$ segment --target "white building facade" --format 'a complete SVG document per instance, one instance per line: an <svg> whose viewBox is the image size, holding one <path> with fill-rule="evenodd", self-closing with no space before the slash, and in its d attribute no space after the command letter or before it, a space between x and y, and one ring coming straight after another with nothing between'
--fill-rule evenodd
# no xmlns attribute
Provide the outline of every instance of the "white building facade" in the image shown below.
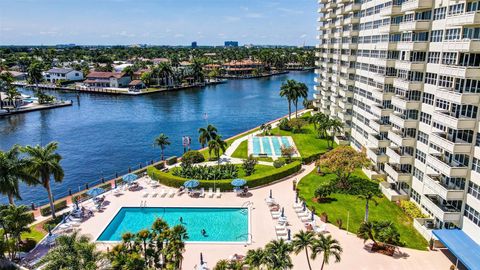
<svg viewBox="0 0 480 270"><path fill-rule="evenodd" d="M366 152L373 165L366 173L373 178L377 177L387 180L379 186L391 201L412 200L430 217L426 219L415 219L414 226L428 239L432 238L430 230L459 227L480 245L480 128L479 121L480 89L480 1L418 0L320 0L319 37L316 68L315 104L321 112L342 120L345 124L344 132L353 147Z"/></svg>
<svg viewBox="0 0 480 270"><path fill-rule="evenodd" d="M44 79L49 82L56 83L54 82L65 81L80 81L84 79L83 74L81 71L73 70L75 69L63 68L53 68L43 73L45 74L44 75Z"/></svg>

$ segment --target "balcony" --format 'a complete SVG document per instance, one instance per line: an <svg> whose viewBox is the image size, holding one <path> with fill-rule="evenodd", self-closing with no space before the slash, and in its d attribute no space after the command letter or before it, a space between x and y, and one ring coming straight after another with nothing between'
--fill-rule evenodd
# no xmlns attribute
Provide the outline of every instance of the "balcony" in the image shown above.
<svg viewBox="0 0 480 270"><path fill-rule="evenodd" d="M427 240L433 239L432 238L432 230L436 229L440 229L436 226L435 227L434 219L430 218L418 218L414 219L413 224L414 228Z"/></svg>
<svg viewBox="0 0 480 270"><path fill-rule="evenodd" d="M401 41L397 43L397 49L400 50L419 51L426 51L428 48L429 42L425 41L419 41L413 42L405 41Z"/></svg>
<svg viewBox="0 0 480 270"><path fill-rule="evenodd" d="M338 118L343 121L345 122L346 121L351 121L352 119L352 115L350 113L344 112L339 112L338 114Z"/></svg>
<svg viewBox="0 0 480 270"><path fill-rule="evenodd" d="M416 138L409 137L405 135L401 132L397 130L389 130L388 133L388 139L398 146L413 147L414 147L416 142Z"/></svg>
<svg viewBox="0 0 480 270"><path fill-rule="evenodd" d="M387 25L384 25L377 28L377 30L379 33L383 33L398 32L399 30L399 25L397 24L391 24Z"/></svg>
<svg viewBox="0 0 480 270"><path fill-rule="evenodd" d="M449 51L455 52L453 51L466 52L479 52L480 50L480 41L476 40L472 40L464 39L463 40L451 41L443 42L438 45L442 48L438 50ZM429 48L433 48L436 44L431 43Z"/></svg>
<svg viewBox="0 0 480 270"><path fill-rule="evenodd" d="M325 7L327 10L332 9L336 7L337 7L337 3L332 1L328 1L328 2L325 6Z"/></svg>
<svg viewBox="0 0 480 270"><path fill-rule="evenodd" d="M451 65L441 65L440 73L443 74L450 76L454 76L458 77L465 78L477 77L480 73L480 68L476 67L455 66Z"/></svg>
<svg viewBox="0 0 480 270"><path fill-rule="evenodd" d="M392 126L388 123L377 119L378 120L374 120L370 121L370 127L374 130L379 133L382 132L386 132L390 130Z"/></svg>
<svg viewBox="0 0 480 270"><path fill-rule="evenodd" d="M381 9L379 15L382 16L389 16L389 17L393 15L399 14L403 11L401 11L401 7L399 6L389 5L391 6L389 6L385 8Z"/></svg>
<svg viewBox="0 0 480 270"><path fill-rule="evenodd" d="M355 61L356 57L357 56L351 55L342 54L340 57L342 61Z"/></svg>
<svg viewBox="0 0 480 270"><path fill-rule="evenodd" d="M446 25L449 26L456 26L471 25L475 25L480 24L480 12L476 11L478 12L470 12L458 15L451 16L447 16L446 19Z"/></svg>
<svg viewBox="0 0 480 270"><path fill-rule="evenodd" d="M449 222L458 223L461 217L461 212L453 206L449 204L436 195L425 195L424 199L422 200L422 204L433 213L434 216L438 218L443 222Z"/></svg>
<svg viewBox="0 0 480 270"><path fill-rule="evenodd" d="M382 138L380 135L376 134L369 134L368 138L372 145L376 148L384 148L389 146L390 145L390 141L386 138Z"/></svg>
<svg viewBox="0 0 480 270"><path fill-rule="evenodd" d="M418 62L404 61L398 60L400 61L395 61L395 68L400 69L414 71L424 71L425 67L425 62Z"/></svg>
<svg viewBox="0 0 480 270"><path fill-rule="evenodd" d="M430 142L435 144L446 150L451 153L470 153L472 146L472 144L457 138L447 135L447 133L443 132L433 132L430 137Z"/></svg>
<svg viewBox="0 0 480 270"><path fill-rule="evenodd" d="M354 17L352 16L346 19L344 19L343 23L346 24L356 24L360 22L360 18L358 17Z"/></svg>
<svg viewBox="0 0 480 270"><path fill-rule="evenodd" d="M380 182L380 184L379 185L382 192L390 201L397 201L404 200L408 200L409 196L410 195L406 194L402 191L396 190L390 183L386 182Z"/></svg>
<svg viewBox="0 0 480 270"><path fill-rule="evenodd" d="M384 173L379 171L375 166L371 166L370 168L362 168L362 170L369 179L376 180L383 180L385 179L385 175Z"/></svg>
<svg viewBox="0 0 480 270"><path fill-rule="evenodd" d="M390 115L390 122L400 127L401 128L417 128L417 126L418 120L414 119L407 118L402 114L395 112Z"/></svg>
<svg viewBox="0 0 480 270"><path fill-rule="evenodd" d="M356 49L358 48L358 44L356 43L342 43L341 48L344 49Z"/></svg>
<svg viewBox="0 0 480 270"><path fill-rule="evenodd" d="M401 148L389 146L386 151L386 154L389 158L389 162L391 163L402 164L408 164L412 165L414 160L414 157L406 152L401 150Z"/></svg>
<svg viewBox="0 0 480 270"><path fill-rule="evenodd" d="M378 148L368 148L366 152L368 158L372 160L373 163L384 163L388 162L388 156L385 154L380 152Z"/></svg>
<svg viewBox="0 0 480 270"><path fill-rule="evenodd" d="M418 10L427 9L431 9L433 5L433 1L431 0L408 0L410 1L403 2L401 6L401 12L411 11Z"/></svg>
<svg viewBox="0 0 480 270"><path fill-rule="evenodd" d="M350 143L350 142L347 137L343 136L336 136L335 135L334 140L337 145L349 145Z"/></svg>
<svg viewBox="0 0 480 270"><path fill-rule="evenodd" d="M457 117L448 111L440 110L435 110L432 117L432 121L441 123L447 126L457 130L462 129L475 129L476 124L476 120L472 118Z"/></svg>
<svg viewBox="0 0 480 270"><path fill-rule="evenodd" d="M396 95L392 97L391 101L393 106L397 107L403 110L418 110L420 109L421 101L411 100L408 99L402 96Z"/></svg>
<svg viewBox="0 0 480 270"><path fill-rule="evenodd" d="M386 163L384 169L388 176L392 178L395 182L405 182L410 184L412 180L412 174L409 172L401 169L399 164Z"/></svg>
<svg viewBox="0 0 480 270"><path fill-rule="evenodd" d="M429 21L410 21L406 22L403 22L399 24L399 31L428 31L430 28L431 22Z"/></svg>
<svg viewBox="0 0 480 270"><path fill-rule="evenodd" d="M450 162L443 157L442 155L438 154L431 154L427 155L427 163L436 169L442 174L448 177L457 177L466 178L468 174L469 169L468 167L461 164L459 164L455 162Z"/></svg>
<svg viewBox="0 0 480 270"><path fill-rule="evenodd" d="M341 100L338 102L338 106L344 110L351 109L353 108L353 104L348 102L344 100Z"/></svg>
<svg viewBox="0 0 480 270"><path fill-rule="evenodd" d="M338 94L344 97L353 97L353 91L349 91L347 88L341 87L337 87L341 89L338 89Z"/></svg>
<svg viewBox="0 0 480 270"><path fill-rule="evenodd" d="M409 81L402 78L395 78L393 82L394 87L400 88L405 90L420 91L422 90L423 86L423 81Z"/></svg>
<svg viewBox="0 0 480 270"><path fill-rule="evenodd" d="M443 177L440 175L435 175L427 174L424 178L424 184L430 188L436 194L446 200L463 200L464 196L464 189L461 188L453 184L446 184Z"/></svg>
<svg viewBox="0 0 480 270"><path fill-rule="evenodd" d="M386 108L380 105L376 104L370 107L370 111L374 114L378 116L388 116L392 113L392 109Z"/></svg>
<svg viewBox="0 0 480 270"><path fill-rule="evenodd" d="M480 94L476 93L463 93L455 92L447 88L437 88L436 90L435 97L443 99L454 103L461 104L476 104L480 102Z"/></svg>

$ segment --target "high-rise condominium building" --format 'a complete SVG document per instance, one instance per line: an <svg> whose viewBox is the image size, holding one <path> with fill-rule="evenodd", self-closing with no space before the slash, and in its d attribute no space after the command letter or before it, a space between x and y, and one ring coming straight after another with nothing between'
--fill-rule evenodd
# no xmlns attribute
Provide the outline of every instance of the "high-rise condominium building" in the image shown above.
<svg viewBox="0 0 480 270"><path fill-rule="evenodd" d="M470 238L480 244L480 127L479 123L480 89L480 1L418 0L319 0L319 35L317 71L315 93L315 103L321 112L342 120L345 125L343 139L360 151L365 151L373 166L366 171L370 177L386 179L379 186L391 201L408 200L415 202L430 218L414 220L414 225L426 239L431 239L433 230L459 228Z"/></svg>

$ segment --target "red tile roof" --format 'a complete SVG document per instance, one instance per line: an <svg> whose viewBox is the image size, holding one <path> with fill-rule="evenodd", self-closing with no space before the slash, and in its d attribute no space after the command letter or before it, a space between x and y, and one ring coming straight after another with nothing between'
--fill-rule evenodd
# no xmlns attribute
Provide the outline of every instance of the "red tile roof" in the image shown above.
<svg viewBox="0 0 480 270"><path fill-rule="evenodd" d="M125 76L125 73L107 72L102 72L92 71L94 72L90 72L87 76L87 79L96 78L109 78L113 77L119 79L117 78L121 78Z"/></svg>

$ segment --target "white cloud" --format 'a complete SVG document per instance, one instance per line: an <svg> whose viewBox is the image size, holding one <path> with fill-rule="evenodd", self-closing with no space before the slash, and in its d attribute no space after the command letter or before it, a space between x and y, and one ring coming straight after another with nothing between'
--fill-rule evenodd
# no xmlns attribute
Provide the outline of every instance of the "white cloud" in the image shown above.
<svg viewBox="0 0 480 270"><path fill-rule="evenodd" d="M293 14L297 14L297 15L305 13L301 10L299 10L287 8L277 8L277 10L284 13Z"/></svg>
<svg viewBox="0 0 480 270"><path fill-rule="evenodd" d="M259 13L247 13L245 16L245 17L250 18L262 18L263 16L263 14Z"/></svg>

